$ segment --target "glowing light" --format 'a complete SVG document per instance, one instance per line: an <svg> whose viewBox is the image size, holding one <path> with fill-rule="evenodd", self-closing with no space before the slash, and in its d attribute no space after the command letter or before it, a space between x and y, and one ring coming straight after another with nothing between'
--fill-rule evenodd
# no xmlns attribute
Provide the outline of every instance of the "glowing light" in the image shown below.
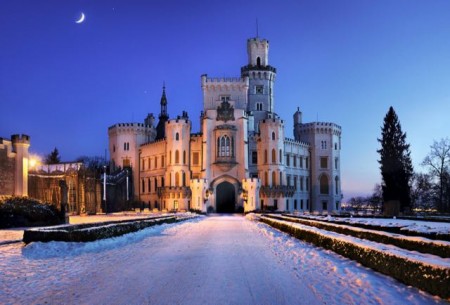
<svg viewBox="0 0 450 305"><path fill-rule="evenodd" d="M34 154L30 154L29 157L29 168L30 170L34 170L42 164L42 158L39 156Z"/></svg>

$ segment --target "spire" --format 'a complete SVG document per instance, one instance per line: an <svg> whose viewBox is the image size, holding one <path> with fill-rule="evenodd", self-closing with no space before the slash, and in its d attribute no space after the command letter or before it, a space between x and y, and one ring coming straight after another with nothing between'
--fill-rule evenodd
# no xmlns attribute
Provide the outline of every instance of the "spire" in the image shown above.
<svg viewBox="0 0 450 305"><path fill-rule="evenodd" d="M165 82L163 82L163 89L160 103L161 107L161 110L160 117L162 116L166 116L167 118L167 99L165 91Z"/></svg>

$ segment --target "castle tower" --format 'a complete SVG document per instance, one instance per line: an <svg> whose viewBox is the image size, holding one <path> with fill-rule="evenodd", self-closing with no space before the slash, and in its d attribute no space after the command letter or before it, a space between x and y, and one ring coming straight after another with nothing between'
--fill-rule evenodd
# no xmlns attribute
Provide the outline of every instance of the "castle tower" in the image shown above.
<svg viewBox="0 0 450 305"><path fill-rule="evenodd" d="M268 112L270 113L274 111L273 91L276 74L276 69L269 65L268 55L269 49L269 40L257 38L252 38L247 41L248 64L241 68L241 77L249 77L248 104L247 111L251 111L254 116L253 129L257 132L259 121L265 118Z"/></svg>
<svg viewBox="0 0 450 305"><path fill-rule="evenodd" d="M163 207L170 210L188 210L190 201L190 190L189 185L191 177L190 169L189 165L190 161L190 140L191 124L187 112L183 111L182 115L166 122L166 136L167 146L166 151L168 155L168 162L165 176L166 186L164 190L164 198Z"/></svg>
<svg viewBox="0 0 450 305"><path fill-rule="evenodd" d="M341 143L341 127L333 123L325 122L315 122L302 124L301 121L296 121L300 112L298 110L294 116L294 135L296 140L306 142L310 144L311 168L310 178L311 188L311 210L323 213L330 213L340 211L342 198L341 185L340 159Z"/></svg>
<svg viewBox="0 0 450 305"><path fill-rule="evenodd" d="M28 150L30 145L30 137L27 135L20 135L16 134L12 135L11 139L13 150L16 154L15 159L15 173L14 196L28 196L28 172L29 158L29 154Z"/></svg>
<svg viewBox="0 0 450 305"><path fill-rule="evenodd" d="M165 124L169 118L167 110L167 100L165 90L165 85L163 85L163 90L160 103L161 110L160 111L159 120L158 124L156 128L156 140L164 139L165 135Z"/></svg>

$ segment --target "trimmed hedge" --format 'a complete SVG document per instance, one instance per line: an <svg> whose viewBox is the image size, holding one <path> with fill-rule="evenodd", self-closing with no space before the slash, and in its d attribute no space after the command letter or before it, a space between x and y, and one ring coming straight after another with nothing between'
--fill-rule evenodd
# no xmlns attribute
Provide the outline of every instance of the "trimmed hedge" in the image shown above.
<svg viewBox="0 0 450 305"><path fill-rule="evenodd" d="M351 236L381 243L394 245L401 248L435 255L445 258L450 258L450 246L431 241L406 239L401 237L391 236L376 232L377 231L367 231L355 230L351 228L351 225L343 224L328 224L324 222L312 220L300 219L295 217L271 215L265 215L266 217L270 217L276 219L289 221L315 227L321 229Z"/></svg>
<svg viewBox="0 0 450 305"><path fill-rule="evenodd" d="M0 228L22 227L33 226L44 226L60 224L61 221L58 209L54 206L50 204L41 202L37 200L25 197L12 197L0 201Z"/></svg>
<svg viewBox="0 0 450 305"><path fill-rule="evenodd" d="M28 243L37 241L44 242L55 241L78 242L88 242L123 235L128 233L135 232L148 227L165 223L173 223L189 219L191 218L185 218L173 216L166 216L150 219L138 219L131 221L130 220L105 223L98 223L78 225L69 225L35 229L24 230L23 242Z"/></svg>
<svg viewBox="0 0 450 305"><path fill-rule="evenodd" d="M437 240L450 241L450 234L431 232L428 233L405 230L401 226L387 227L377 225L357 223L350 223L340 220L329 220L313 219L316 221L327 223L333 223L343 225L345 225L367 229L381 231L398 234L410 236L417 236L424 237L430 239ZM292 217L301 219L312 220L312 219L300 216L288 215ZM365 217L368 218L374 218L372 217Z"/></svg>
<svg viewBox="0 0 450 305"><path fill-rule="evenodd" d="M365 266L392 277L404 283L418 288L445 299L450 299L450 268L440 267L429 265L422 262L415 261L396 256L389 253L374 249L372 249L346 241L338 240L334 238L300 228L292 226L288 223L262 216L260 220L265 223L282 231L288 233L297 238L313 244L320 247L331 250L343 256L356 261Z"/></svg>

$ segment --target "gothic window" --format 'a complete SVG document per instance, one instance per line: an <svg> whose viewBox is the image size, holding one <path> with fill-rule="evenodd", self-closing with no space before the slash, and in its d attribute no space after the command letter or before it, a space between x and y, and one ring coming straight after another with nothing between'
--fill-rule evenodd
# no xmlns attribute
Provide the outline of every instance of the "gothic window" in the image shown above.
<svg viewBox="0 0 450 305"><path fill-rule="evenodd" d="M183 187L186 186L186 176L185 172L182 172L182 185Z"/></svg>
<svg viewBox="0 0 450 305"><path fill-rule="evenodd" d="M287 175L287 186L291 186L290 183L291 185L290 181L291 183L291 179L290 175Z"/></svg>
<svg viewBox="0 0 450 305"><path fill-rule="evenodd" d="M280 172L279 175L279 185L283 185L283 179L282 172Z"/></svg>
<svg viewBox="0 0 450 305"><path fill-rule="evenodd" d="M293 167L297 167L297 156L294 155L293 158Z"/></svg>
<svg viewBox="0 0 450 305"><path fill-rule="evenodd" d="M294 184L293 184L296 190L297 188L297 176L294 176Z"/></svg>
<svg viewBox="0 0 450 305"><path fill-rule="evenodd" d="M276 162L276 153L275 149L272 149L272 163L275 164Z"/></svg>
<svg viewBox="0 0 450 305"><path fill-rule="evenodd" d="M335 168L337 171L338 167L338 159L336 156L335 161Z"/></svg>
<svg viewBox="0 0 450 305"><path fill-rule="evenodd" d="M260 57L257 57L257 66L260 66L261 65L261 61Z"/></svg>
<svg viewBox="0 0 450 305"><path fill-rule="evenodd" d="M187 151L183 150L183 164L186 164L186 152Z"/></svg>
<svg viewBox="0 0 450 305"><path fill-rule="evenodd" d="M282 159L283 153L282 155L282 151L280 148L279 153L279 163L282 164Z"/></svg>
<svg viewBox="0 0 450 305"><path fill-rule="evenodd" d="M337 150L337 143L334 144L335 150Z"/></svg>
<svg viewBox="0 0 450 305"><path fill-rule="evenodd" d="M175 152L175 164L178 164L179 162L179 152L177 149Z"/></svg>
<svg viewBox="0 0 450 305"><path fill-rule="evenodd" d="M156 170L158 162L158 158L159 157L155 156L154 163L154 167Z"/></svg>
<svg viewBox="0 0 450 305"><path fill-rule="evenodd" d="M328 177L324 174L322 174L320 178L320 194L329 194L329 186Z"/></svg>
<svg viewBox="0 0 450 305"><path fill-rule="evenodd" d="M276 174L274 170L272 173L272 185L275 186L276 184Z"/></svg>
<svg viewBox="0 0 450 305"><path fill-rule="evenodd" d="M155 178L154 181L154 186L155 192L158 186L157 179L158 178Z"/></svg>
<svg viewBox="0 0 450 305"><path fill-rule="evenodd" d="M272 132L272 140L275 140L275 132Z"/></svg>
<svg viewBox="0 0 450 305"><path fill-rule="evenodd" d="M264 152L264 161L266 165L268 162L268 153L266 149Z"/></svg>
<svg viewBox="0 0 450 305"><path fill-rule="evenodd" d="M148 191L150 194L151 190L151 181L149 177L147 180L147 185Z"/></svg>
<svg viewBox="0 0 450 305"><path fill-rule="evenodd" d="M327 149L327 141L321 141L321 148L323 149Z"/></svg>
<svg viewBox="0 0 450 305"><path fill-rule="evenodd" d="M179 139L179 133L177 132L175 138L177 142Z"/></svg>
<svg viewBox="0 0 450 305"><path fill-rule="evenodd" d="M258 111L262 111L263 110L262 107L263 109L263 104L261 103L256 103L256 110Z"/></svg>
<svg viewBox="0 0 450 305"><path fill-rule="evenodd" d="M234 151L233 148L234 142L232 136L231 139L228 135L224 135L224 136L219 137L217 141L218 151L218 156L221 157L231 157L234 155Z"/></svg>
<svg viewBox="0 0 450 305"><path fill-rule="evenodd" d="M290 156L288 153L286 156L286 165L289 166L290 166Z"/></svg>

